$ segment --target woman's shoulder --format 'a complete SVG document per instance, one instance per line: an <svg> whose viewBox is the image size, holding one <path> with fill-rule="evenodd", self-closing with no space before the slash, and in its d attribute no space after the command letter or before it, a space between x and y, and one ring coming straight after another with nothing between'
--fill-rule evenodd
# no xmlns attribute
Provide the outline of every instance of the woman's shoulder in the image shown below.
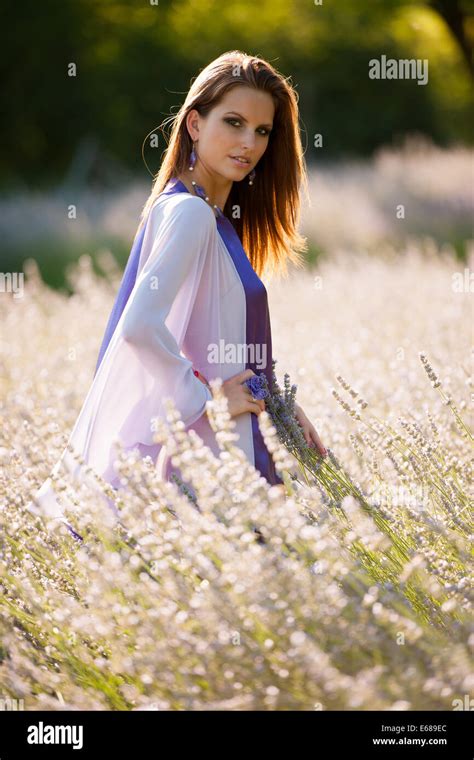
<svg viewBox="0 0 474 760"><path fill-rule="evenodd" d="M206 226L215 225L216 221L216 217L214 212L207 202L203 199L186 192L179 192L175 193L162 193L158 196L151 209L150 213L155 220L161 219L165 219L169 222L175 220L183 224L197 226Z"/></svg>

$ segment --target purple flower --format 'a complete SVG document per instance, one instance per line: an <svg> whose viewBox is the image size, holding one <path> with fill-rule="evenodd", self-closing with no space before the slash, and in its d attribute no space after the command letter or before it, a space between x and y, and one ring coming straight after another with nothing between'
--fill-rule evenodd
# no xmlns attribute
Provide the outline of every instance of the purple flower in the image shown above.
<svg viewBox="0 0 474 760"><path fill-rule="evenodd" d="M265 387L265 381L266 379L263 372L258 375L253 375L252 377L245 381L245 383L249 388L254 398L259 399L266 398L269 394Z"/></svg>

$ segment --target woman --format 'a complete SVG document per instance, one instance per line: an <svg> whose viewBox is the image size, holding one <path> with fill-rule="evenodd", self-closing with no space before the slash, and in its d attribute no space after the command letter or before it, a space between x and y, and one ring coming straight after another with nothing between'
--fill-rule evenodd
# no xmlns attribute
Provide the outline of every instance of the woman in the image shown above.
<svg viewBox="0 0 474 760"><path fill-rule="evenodd" d="M114 443L119 438L124 447L152 457L160 477L168 480L173 470L166 446L154 443L153 418L164 415L163 399L171 396L188 430L193 428L216 455L220 452L206 414L206 402L213 398L207 381L221 376L231 417L236 421L237 444L270 484L281 483L259 429L257 417L264 408L264 402L255 400L245 381L255 373L264 372L271 386L272 347L266 288L259 276L265 271L286 271L288 261L301 265L299 253L306 243L297 233L300 180L306 181L298 124L297 96L285 79L263 60L233 50L212 61L196 78L173 124L169 146L145 207L98 358L95 377L68 442L98 474L117 488L120 480L113 464L117 453ZM295 410L308 444L315 445L323 456L327 455L316 431L299 404ZM53 513L58 508L49 478L34 499ZM73 477L81 477L80 467L66 448L54 471L65 465Z"/></svg>

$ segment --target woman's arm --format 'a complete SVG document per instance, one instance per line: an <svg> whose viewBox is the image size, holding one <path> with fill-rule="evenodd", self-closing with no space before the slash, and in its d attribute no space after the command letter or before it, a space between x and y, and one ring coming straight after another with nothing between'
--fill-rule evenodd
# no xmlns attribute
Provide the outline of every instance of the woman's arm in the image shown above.
<svg viewBox="0 0 474 760"><path fill-rule="evenodd" d="M316 447L322 456L326 457L328 453L319 436L315 428L299 404L295 403L295 416L302 430L307 443L312 447Z"/></svg>
<svg viewBox="0 0 474 760"><path fill-rule="evenodd" d="M177 341L165 323L178 294L183 304L183 315L178 329L181 335L185 333L203 270L207 254L216 241L217 229L213 211L200 199L183 194L173 199L171 207L165 210L165 217L158 226L152 249L125 310L121 330L122 337L138 358L146 376L155 389L154 410L156 416L164 412L161 401L166 396L171 397L185 424L190 425L204 413L206 401L212 398L211 390L195 376L191 361L181 354Z"/></svg>

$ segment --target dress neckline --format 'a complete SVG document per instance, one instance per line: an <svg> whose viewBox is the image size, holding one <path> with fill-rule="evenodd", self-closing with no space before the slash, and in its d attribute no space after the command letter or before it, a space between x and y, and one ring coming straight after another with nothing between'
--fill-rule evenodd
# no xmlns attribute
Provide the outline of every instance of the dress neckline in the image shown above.
<svg viewBox="0 0 474 760"><path fill-rule="evenodd" d="M261 285L266 293L266 288L262 280L256 272L252 265L250 260L242 245L240 238L234 226L228 217L224 215L216 215L213 211L219 233L230 252L232 245L237 245L241 251L253 274ZM174 176L168 182L163 191L165 193L171 192L175 190L179 192L185 192L193 196L186 186L178 177ZM209 205L205 200L201 198L206 205ZM198 194L196 197L200 197Z"/></svg>
<svg viewBox="0 0 474 760"><path fill-rule="evenodd" d="M177 188L181 192L186 192L191 195L192 194L183 182L179 178L175 176L170 179L166 186L169 190L173 190ZM220 221L228 221L225 214L216 214L212 206L205 201L204 198L201 198L212 210L217 223ZM201 197L198 193L195 197Z"/></svg>

